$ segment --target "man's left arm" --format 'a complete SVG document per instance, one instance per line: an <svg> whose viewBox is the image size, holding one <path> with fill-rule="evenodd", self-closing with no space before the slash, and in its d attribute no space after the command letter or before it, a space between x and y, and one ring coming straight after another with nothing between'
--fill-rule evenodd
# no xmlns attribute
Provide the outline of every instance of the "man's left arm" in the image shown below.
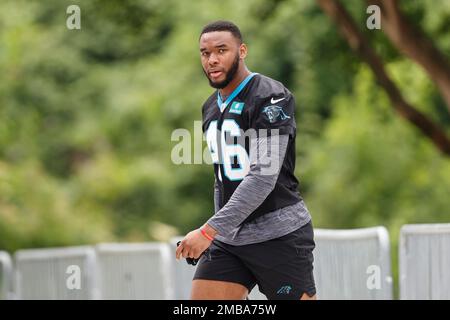
<svg viewBox="0 0 450 320"><path fill-rule="evenodd" d="M229 234L238 226L256 209L261 205L274 188L283 162L289 140L289 135L283 135L272 137L252 139L250 157L250 170L236 189L226 204L210 218L204 226L187 234L178 248L176 254L177 259L183 257L198 258L204 250L209 247L214 237L219 233L225 236Z"/></svg>
<svg viewBox="0 0 450 320"><path fill-rule="evenodd" d="M214 236L218 233L223 236L229 236L233 231L237 227L253 212L261 205L274 188L284 159L289 139L289 135L282 135L273 137L259 138L252 140L252 146L250 154L250 170L236 189L226 204L213 216L208 220L205 226L207 231L211 231Z"/></svg>

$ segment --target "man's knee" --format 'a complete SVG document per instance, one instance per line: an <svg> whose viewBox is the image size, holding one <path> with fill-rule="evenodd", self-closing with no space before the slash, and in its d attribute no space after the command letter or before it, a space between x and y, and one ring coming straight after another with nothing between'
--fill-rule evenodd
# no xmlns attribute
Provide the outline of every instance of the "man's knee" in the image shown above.
<svg viewBox="0 0 450 320"><path fill-rule="evenodd" d="M231 282L212 280L196 279L192 281L191 300L242 300L246 298L248 294L248 289L244 286L240 284Z"/></svg>

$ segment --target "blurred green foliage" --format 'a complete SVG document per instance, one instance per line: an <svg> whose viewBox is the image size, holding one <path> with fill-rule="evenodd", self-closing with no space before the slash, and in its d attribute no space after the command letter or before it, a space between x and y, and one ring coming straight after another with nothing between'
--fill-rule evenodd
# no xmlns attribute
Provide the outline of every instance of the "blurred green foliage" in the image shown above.
<svg viewBox="0 0 450 320"><path fill-rule="evenodd" d="M116 0L47 0L43 1L5 0L0 2L0 248L12 251L18 248L69 245L117 240L128 241L165 240L175 234L183 234L205 222L213 212L213 171L209 165L174 165L171 161L171 132L177 128L186 128L193 132L193 120L201 120L201 105L212 91L202 73L198 51L198 35L204 24L217 19L230 19L240 26L249 48L247 63L250 69L282 81L296 95L298 131L296 172L301 182L301 191L312 214L315 227L347 228L383 225L389 229L395 252L400 225L407 223L449 222L450 216L450 164L418 130L397 115L367 67L356 58L333 24L312 0L187 1L161 0L120 1ZM348 0L345 5L385 62L387 69L408 100L449 132L450 116L439 94L422 69L396 51L381 31L365 30L365 1ZM450 52L450 4L447 0L401 1L405 14L421 27L444 53ZM73 3L81 7L81 30L68 30L66 8Z"/></svg>

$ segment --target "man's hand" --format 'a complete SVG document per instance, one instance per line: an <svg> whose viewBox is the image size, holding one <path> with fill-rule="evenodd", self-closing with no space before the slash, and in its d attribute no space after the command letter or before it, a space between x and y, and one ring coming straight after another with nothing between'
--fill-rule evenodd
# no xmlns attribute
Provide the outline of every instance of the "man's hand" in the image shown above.
<svg viewBox="0 0 450 320"><path fill-rule="evenodd" d="M177 248L176 253L176 258L179 259L182 257L185 258L187 257L195 259L199 258L202 253L211 245L212 241L208 240L205 236L201 234L200 229L196 229L188 233Z"/></svg>

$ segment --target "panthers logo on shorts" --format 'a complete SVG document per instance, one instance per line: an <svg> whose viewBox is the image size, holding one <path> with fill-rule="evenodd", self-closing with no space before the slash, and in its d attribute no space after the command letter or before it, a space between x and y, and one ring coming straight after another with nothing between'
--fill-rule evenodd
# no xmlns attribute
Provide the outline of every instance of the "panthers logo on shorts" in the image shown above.
<svg viewBox="0 0 450 320"><path fill-rule="evenodd" d="M271 106L267 106L261 111L266 114L268 118L270 123L274 123L275 122L279 119L282 120L288 119L291 117L287 115L286 115L282 108L283 107L281 107L274 105L269 105Z"/></svg>

